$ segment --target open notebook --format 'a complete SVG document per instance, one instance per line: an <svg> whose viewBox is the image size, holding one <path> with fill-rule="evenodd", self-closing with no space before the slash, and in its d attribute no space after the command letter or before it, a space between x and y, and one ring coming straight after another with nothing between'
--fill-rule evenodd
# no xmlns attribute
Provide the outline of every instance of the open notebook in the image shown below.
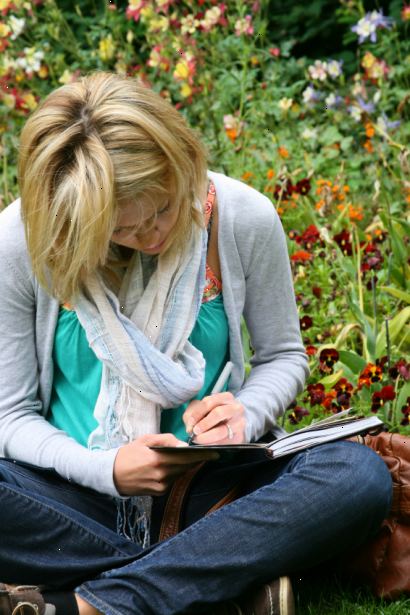
<svg viewBox="0 0 410 615"><path fill-rule="evenodd" d="M270 442L255 442L240 444L206 445L192 444L186 447L174 447L154 446L150 448L167 452L176 451L180 452L197 450L201 451L234 452L259 450L274 459L289 455L305 449L325 443L383 429L385 424L376 416L360 417L356 416L350 417L346 416L348 410L321 420L306 427L284 435Z"/></svg>

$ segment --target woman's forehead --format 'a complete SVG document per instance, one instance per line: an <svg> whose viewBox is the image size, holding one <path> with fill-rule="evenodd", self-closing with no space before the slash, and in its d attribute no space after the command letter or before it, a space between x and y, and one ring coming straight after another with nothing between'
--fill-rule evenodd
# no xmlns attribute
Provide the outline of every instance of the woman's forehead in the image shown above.
<svg viewBox="0 0 410 615"><path fill-rule="evenodd" d="M131 225L142 224L151 218L167 204L168 200L168 195L159 195L155 197L149 197L145 196L134 199L121 199L118 204L119 204L117 220L118 225Z"/></svg>

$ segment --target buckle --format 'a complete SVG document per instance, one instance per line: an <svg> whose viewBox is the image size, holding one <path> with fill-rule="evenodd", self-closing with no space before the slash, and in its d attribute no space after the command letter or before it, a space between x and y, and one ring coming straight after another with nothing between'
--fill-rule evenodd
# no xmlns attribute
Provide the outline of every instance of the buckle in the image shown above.
<svg viewBox="0 0 410 615"><path fill-rule="evenodd" d="M39 614L39 607L35 604L27 602L19 602L13 610L11 615L28 615L32 614L37 615ZM24 607L28 607L32 610L26 611Z"/></svg>

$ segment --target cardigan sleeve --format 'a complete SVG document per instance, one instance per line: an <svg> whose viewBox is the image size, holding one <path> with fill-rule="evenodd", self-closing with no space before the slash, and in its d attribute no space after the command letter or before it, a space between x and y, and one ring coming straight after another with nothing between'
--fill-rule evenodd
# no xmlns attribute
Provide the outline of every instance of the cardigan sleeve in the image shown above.
<svg viewBox="0 0 410 615"><path fill-rule="evenodd" d="M0 456L47 468L52 468L65 478L110 495L118 495L113 478L113 466L117 450L103 451L90 451L47 422L43 415L45 411L39 392L39 367L36 344L36 329L37 307L31 272L25 265L26 255L22 247L20 233L14 233L14 225L8 225L8 216L2 215L0 219L0 375Z"/></svg>
<svg viewBox="0 0 410 615"><path fill-rule="evenodd" d="M241 389L236 396L244 405L247 417L247 441L255 440L268 431L275 428L276 420L303 389L306 378L309 372L307 358L301 337L285 235L278 215L271 202L263 197L267 206L258 210L258 217L252 222L257 240L253 242L249 263L245 276L245 301L243 314L254 353L250 361L251 370Z"/></svg>

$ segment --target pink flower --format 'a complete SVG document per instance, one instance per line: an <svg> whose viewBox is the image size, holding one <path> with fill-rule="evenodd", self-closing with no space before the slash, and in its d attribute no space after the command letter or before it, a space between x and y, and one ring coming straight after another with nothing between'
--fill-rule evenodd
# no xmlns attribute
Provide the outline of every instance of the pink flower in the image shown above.
<svg viewBox="0 0 410 615"><path fill-rule="evenodd" d="M235 33L238 37L239 36L243 34L252 35L254 32L254 30L252 22L252 16L250 15L246 15L245 18L241 18L236 21L235 26Z"/></svg>

